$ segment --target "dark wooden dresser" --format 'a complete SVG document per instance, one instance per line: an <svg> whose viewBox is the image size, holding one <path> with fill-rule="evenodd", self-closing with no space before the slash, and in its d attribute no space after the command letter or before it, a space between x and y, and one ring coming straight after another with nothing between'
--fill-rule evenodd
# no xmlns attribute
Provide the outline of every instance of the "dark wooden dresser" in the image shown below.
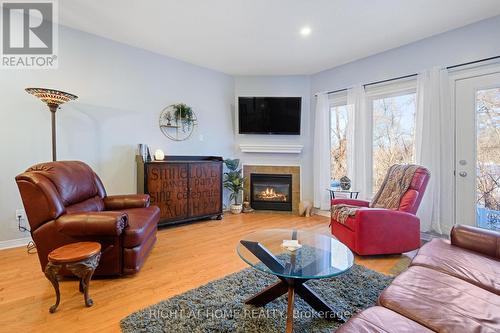
<svg viewBox="0 0 500 333"><path fill-rule="evenodd" d="M221 219L223 214L222 195L222 183L223 161L222 157L202 156L167 156L161 161L144 162L141 156L137 156L137 192L149 194L151 198L151 204L159 207L161 212L159 225L174 224L201 219L214 218Z"/></svg>

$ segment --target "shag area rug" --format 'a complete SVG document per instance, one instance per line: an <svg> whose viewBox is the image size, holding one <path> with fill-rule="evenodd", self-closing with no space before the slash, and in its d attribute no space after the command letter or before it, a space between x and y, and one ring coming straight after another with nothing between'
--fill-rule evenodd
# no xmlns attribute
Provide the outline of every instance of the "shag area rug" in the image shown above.
<svg viewBox="0 0 500 333"><path fill-rule="evenodd" d="M286 294L260 308L244 304L245 300L278 280L276 277L248 268L166 300L134 313L123 319L120 324L123 332L173 332L177 333L239 332L265 333L285 331L287 300ZM310 287L335 310L340 322L328 321L318 316L316 312L298 296L295 299L294 332L331 332L356 313L374 304L382 290L391 283L392 278L355 264L349 271L338 277L309 281L305 283Z"/></svg>

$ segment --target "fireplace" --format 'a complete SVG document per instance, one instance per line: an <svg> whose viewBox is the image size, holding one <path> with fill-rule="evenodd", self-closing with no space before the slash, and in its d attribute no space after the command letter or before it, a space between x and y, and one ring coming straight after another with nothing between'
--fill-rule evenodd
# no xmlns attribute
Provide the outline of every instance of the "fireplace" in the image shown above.
<svg viewBox="0 0 500 333"><path fill-rule="evenodd" d="M250 173L250 203L253 208L259 210L269 210L292 211L292 175L288 174L272 174Z"/></svg>

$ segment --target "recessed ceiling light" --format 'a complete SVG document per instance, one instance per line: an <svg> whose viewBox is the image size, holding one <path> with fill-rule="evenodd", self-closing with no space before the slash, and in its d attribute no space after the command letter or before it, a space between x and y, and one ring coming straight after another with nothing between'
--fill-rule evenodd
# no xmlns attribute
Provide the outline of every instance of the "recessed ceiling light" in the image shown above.
<svg viewBox="0 0 500 333"><path fill-rule="evenodd" d="M301 28L300 33L301 35L305 37L306 36L310 35L311 31L312 31L310 27L309 26L305 26Z"/></svg>

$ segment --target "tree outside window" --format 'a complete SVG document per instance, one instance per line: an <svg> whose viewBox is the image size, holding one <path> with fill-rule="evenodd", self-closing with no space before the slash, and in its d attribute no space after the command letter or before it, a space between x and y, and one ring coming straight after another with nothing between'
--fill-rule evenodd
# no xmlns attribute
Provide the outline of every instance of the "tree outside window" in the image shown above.
<svg viewBox="0 0 500 333"><path fill-rule="evenodd" d="M346 105L341 105L339 106L331 107L330 111L331 113L331 132L331 179L336 180L340 180L340 178L347 175L347 133L348 111Z"/></svg>
<svg viewBox="0 0 500 333"><path fill-rule="evenodd" d="M386 97L373 100L373 193L376 193L380 187L390 166L403 163L414 163L415 131L416 93Z"/></svg>
<svg viewBox="0 0 500 333"><path fill-rule="evenodd" d="M478 90L476 97L476 118L477 140L477 176L476 180L477 190L478 224L492 229L496 229L500 230L500 88Z"/></svg>

